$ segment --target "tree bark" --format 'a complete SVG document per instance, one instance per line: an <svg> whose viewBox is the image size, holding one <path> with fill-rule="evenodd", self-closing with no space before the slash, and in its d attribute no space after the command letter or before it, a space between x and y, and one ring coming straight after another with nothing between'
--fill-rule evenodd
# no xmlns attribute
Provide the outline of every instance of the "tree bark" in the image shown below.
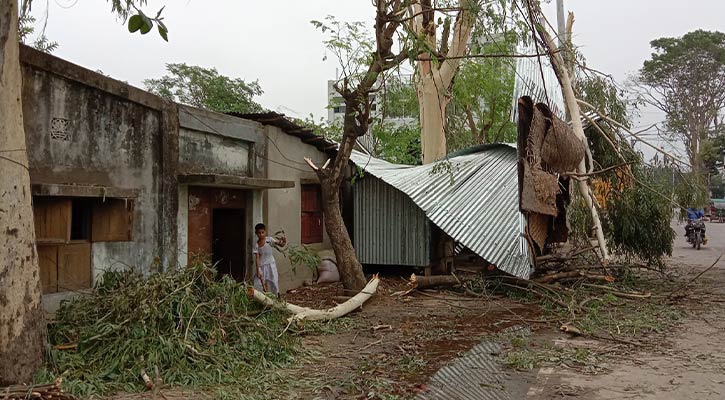
<svg viewBox="0 0 725 400"><path fill-rule="evenodd" d="M450 90L456 73L460 63L460 57L466 54L468 41L471 36L475 19L471 9L471 0L459 0L458 5L461 10L457 15L449 45L447 31L443 35L439 52L445 55L446 59L436 64L432 63L430 54L422 56L426 60L418 61L417 65L419 80L417 84L417 90L420 113L421 143L423 158L423 164L428 164L443 158L447 153L446 127L445 123L447 106L450 101ZM412 19L413 31L422 36L429 49L436 49L436 30L431 3L427 1L413 9L417 11L423 11L421 17Z"/></svg>
<svg viewBox="0 0 725 400"><path fill-rule="evenodd" d="M459 279L458 277L451 275L418 276L414 274L412 274L409 281L409 285L413 286L414 288L419 289L442 286L459 286L468 279Z"/></svg>
<svg viewBox="0 0 725 400"><path fill-rule="evenodd" d="M423 158L423 164L427 164L432 163L444 157L447 153L447 146L445 122L446 111L449 99L446 95L449 86L440 77L440 73L434 71L429 75L421 76L417 86L420 114L421 140L421 147ZM437 89L442 86L441 90ZM437 80L435 75L438 75Z"/></svg>
<svg viewBox="0 0 725 400"><path fill-rule="evenodd" d="M288 311L293 314L287 321L292 322L306 320L329 320L341 317L353 311L362 307L363 303L372 297L375 293L379 284L379 279L376 274L364 287L361 291L354 296L343 303L329 309L321 310L307 308L288 303L281 303L273 300L251 287L248 290L248 295L264 305Z"/></svg>
<svg viewBox="0 0 725 400"><path fill-rule="evenodd" d="M40 277L36 249L27 154L23 121L21 94L22 79L19 58L18 25L18 0L0 2L0 171L0 260L0 384L29 382L35 370L42 365L45 336L44 316L42 311Z"/></svg>
<svg viewBox="0 0 725 400"><path fill-rule="evenodd" d="M366 282L362 267L357 258L356 253L344 223L340 207L340 185L333 185L330 179L324 179L321 183L323 208L325 227L336 257L337 267L344 287L349 289L360 290L365 286Z"/></svg>
<svg viewBox="0 0 725 400"><path fill-rule="evenodd" d="M588 150L588 142L584 133L579 106L577 102L567 67L560 55L553 51L557 48L543 25L538 25L537 29L541 38L548 48L550 52L549 56L555 72L561 83L565 106L571 121L573 132L584 144ZM606 263L610 258L607 243L605 239L602 224L596 207L594 195L586 180L577 180L577 185L581 194L592 217L595 232L601 253L601 257ZM577 173L582 174L587 174L586 157L584 157L577 168Z"/></svg>

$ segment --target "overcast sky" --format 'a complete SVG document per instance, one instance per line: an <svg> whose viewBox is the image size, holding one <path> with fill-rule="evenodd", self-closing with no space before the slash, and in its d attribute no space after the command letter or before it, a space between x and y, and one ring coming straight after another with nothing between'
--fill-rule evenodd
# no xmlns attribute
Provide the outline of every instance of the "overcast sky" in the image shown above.
<svg viewBox="0 0 725 400"><path fill-rule="evenodd" d="M372 22L374 11L369 0L262 0L258 1L222 0L150 0L146 9L153 13L165 4L164 16L169 32L169 43L165 42L154 32L144 36L130 34L110 12L109 4L102 0L34 0L33 13L43 22L48 14L46 35L61 45L53 54L70 61L141 87L143 79L162 76L165 63L184 63L216 68L223 74L248 80L258 79L265 93L258 100L264 107L301 118L312 113L318 117L326 115L326 80L334 78L336 65L333 60L323 61L324 49L321 43L323 36L308 22L331 14L342 20L360 20ZM566 9L575 13L574 41L581 49L591 67L611 74L621 82L650 56L649 40L664 36L680 36L696 28L725 31L725 0L564 0ZM644 110L637 127L661 120L663 115L652 110ZM555 15L552 3L544 8L553 23Z"/></svg>

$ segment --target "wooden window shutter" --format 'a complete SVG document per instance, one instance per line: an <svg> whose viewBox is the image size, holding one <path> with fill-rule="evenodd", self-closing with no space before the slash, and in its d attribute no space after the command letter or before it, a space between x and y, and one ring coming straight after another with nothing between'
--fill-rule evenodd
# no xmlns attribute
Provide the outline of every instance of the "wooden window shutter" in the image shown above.
<svg viewBox="0 0 725 400"><path fill-rule="evenodd" d="M323 216L321 204L321 190L319 185L302 185L301 196L301 242L304 244L319 243L323 241Z"/></svg>
<svg viewBox="0 0 725 400"><path fill-rule="evenodd" d="M38 244L37 249L42 291L43 294L54 293L58 291L58 246L54 245L42 245Z"/></svg>
<svg viewBox="0 0 725 400"><path fill-rule="evenodd" d="M70 291L82 289L86 289L91 287L91 242L85 242L83 243L77 243L62 245L58 247L58 264L57 281L58 291Z"/></svg>
<svg viewBox="0 0 725 400"><path fill-rule="evenodd" d="M47 242L64 243L70 240L71 224L71 200L67 198L37 197L33 198L34 222L37 242Z"/></svg>
<svg viewBox="0 0 725 400"><path fill-rule="evenodd" d="M91 234L93 242L102 241L132 241L134 221L134 204L132 200L120 199L106 199L105 203L100 201L93 205Z"/></svg>

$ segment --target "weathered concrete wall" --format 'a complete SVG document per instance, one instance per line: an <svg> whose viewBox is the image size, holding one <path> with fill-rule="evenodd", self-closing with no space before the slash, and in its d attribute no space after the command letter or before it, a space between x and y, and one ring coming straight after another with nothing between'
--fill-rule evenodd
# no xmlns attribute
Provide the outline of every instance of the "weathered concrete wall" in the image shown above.
<svg viewBox="0 0 725 400"><path fill-rule="evenodd" d="M250 150L254 143L263 141L263 130L262 125L256 122L186 106L179 105L179 114L180 135L179 142L179 169L181 173L206 173L251 176L250 167L254 162L253 154Z"/></svg>
<svg viewBox="0 0 725 400"><path fill-rule="evenodd" d="M164 257L164 237L162 229L165 205L159 200L163 193L162 174L162 102L157 97L50 56L24 49L22 57L23 85L23 106L31 179L33 183L83 184L132 189L140 191L136 200L133 242L95 242L92 246L92 260L94 280L103 269L132 265L146 272L156 257ZM166 243L175 243L176 235L174 230L173 240Z"/></svg>
<svg viewBox="0 0 725 400"><path fill-rule="evenodd" d="M185 173L205 173L239 175L248 175L249 144L242 141L223 137L215 134L198 132L182 128L180 132L179 145L179 162L181 171Z"/></svg>
<svg viewBox="0 0 725 400"><path fill-rule="evenodd" d="M318 181L316 176L302 159L308 157L321 166L327 159L326 155L313 146L303 143L299 138L291 136L272 126L266 126L265 131L268 141L263 149L265 156L268 161L267 178L291 180L295 181L295 188L268 190L265 196L264 218L270 232L274 232L282 229L287 233L289 245L301 245L301 184ZM294 272L288 259L276 252L275 257L277 262L280 282L280 289L283 291L300 286L304 280L312 277L312 272L304 266L298 267ZM322 243L308 246L313 249L330 249L329 239L325 231Z"/></svg>

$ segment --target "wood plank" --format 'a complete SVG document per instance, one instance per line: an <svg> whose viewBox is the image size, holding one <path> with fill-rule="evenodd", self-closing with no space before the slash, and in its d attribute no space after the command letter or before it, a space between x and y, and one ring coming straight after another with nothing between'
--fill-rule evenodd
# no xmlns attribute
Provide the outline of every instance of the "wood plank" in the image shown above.
<svg viewBox="0 0 725 400"><path fill-rule="evenodd" d="M91 231L92 241L132 241L134 221L134 204L132 200L116 199L106 199L106 202L98 202L93 205L92 216L92 226Z"/></svg>
<svg viewBox="0 0 725 400"><path fill-rule="evenodd" d="M58 291L71 291L91 288L91 242L81 243L66 244L58 247Z"/></svg>
<svg viewBox="0 0 725 400"><path fill-rule="evenodd" d="M58 271L58 246L46 246L38 245L37 248L42 291L43 294L48 294L58 292L58 287L57 277Z"/></svg>
<svg viewBox="0 0 725 400"><path fill-rule="evenodd" d="M46 240L66 242L70 239L71 221L71 200L66 198L35 197L33 200L34 220L36 237L39 240Z"/></svg>

